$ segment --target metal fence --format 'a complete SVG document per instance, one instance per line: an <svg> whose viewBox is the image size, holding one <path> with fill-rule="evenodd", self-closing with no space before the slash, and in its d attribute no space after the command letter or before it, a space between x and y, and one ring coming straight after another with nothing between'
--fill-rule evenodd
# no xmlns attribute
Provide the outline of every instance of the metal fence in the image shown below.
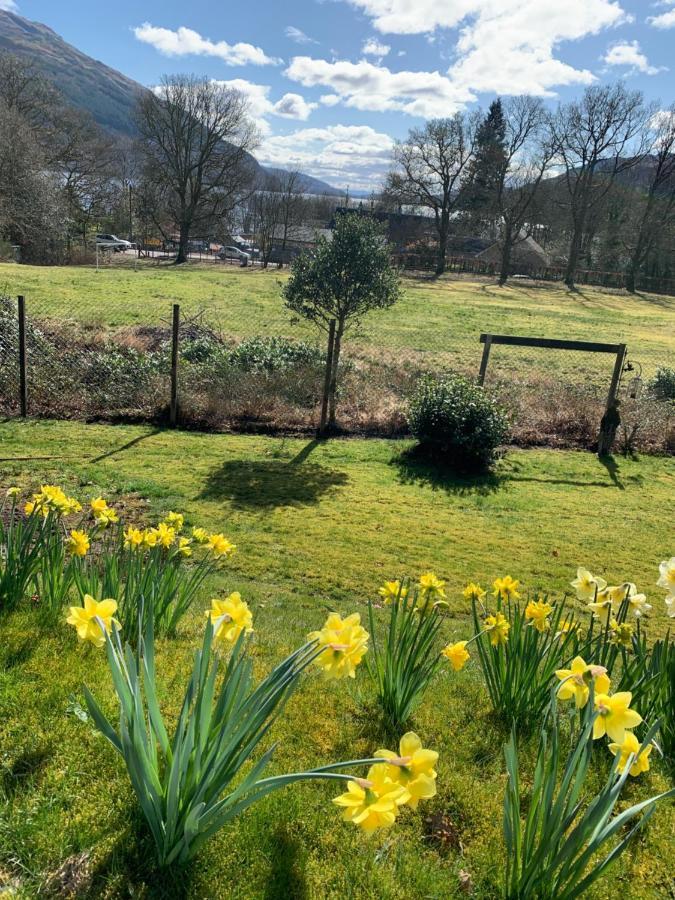
<svg viewBox="0 0 675 900"><path fill-rule="evenodd" d="M311 432L319 427L325 383L325 337L301 331L301 339L288 339L293 330L265 321L258 334L242 340L240 335L253 333L249 322L234 322L225 303L206 309L188 301L180 306L159 297L156 302L131 303L120 285L117 298L105 293L79 299L77 307L63 299L0 298L0 415L107 421L150 422L214 430L228 429L279 432ZM569 348L552 353L541 347L494 345L484 383L510 411L514 444L594 447L615 362L610 354L591 354ZM458 345L452 334L434 334L427 353L414 352L377 328L361 340L353 335L344 354L339 382L339 423L345 432L389 436L406 434L406 404L421 372L453 369L477 379L482 348L477 333L470 346ZM653 403L631 381L622 385L626 422L636 424L641 449L666 449L667 436L673 428L673 404Z"/></svg>

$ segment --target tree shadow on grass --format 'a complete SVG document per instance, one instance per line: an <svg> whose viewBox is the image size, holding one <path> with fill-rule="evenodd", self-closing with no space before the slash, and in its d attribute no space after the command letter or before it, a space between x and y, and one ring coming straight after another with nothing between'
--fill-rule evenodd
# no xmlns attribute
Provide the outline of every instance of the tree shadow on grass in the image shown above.
<svg viewBox="0 0 675 900"><path fill-rule="evenodd" d="M449 463L431 456L418 446L394 456L390 462L398 471L398 480L404 484L422 484L428 486L433 490L441 490L449 494L486 496L497 492L507 479L505 476L495 473L471 474L460 472Z"/></svg>
<svg viewBox="0 0 675 900"><path fill-rule="evenodd" d="M55 753L50 745L36 747L25 751L16 758L8 768L3 771L0 777L0 794L9 799L21 793L40 779L47 765Z"/></svg>
<svg viewBox="0 0 675 900"><path fill-rule="evenodd" d="M269 509L285 506L303 506L317 503L323 495L343 486L349 481L346 473L305 461L312 449L310 444L310 450L306 447L293 460L228 460L208 474L200 499L214 500L229 499L237 509Z"/></svg>

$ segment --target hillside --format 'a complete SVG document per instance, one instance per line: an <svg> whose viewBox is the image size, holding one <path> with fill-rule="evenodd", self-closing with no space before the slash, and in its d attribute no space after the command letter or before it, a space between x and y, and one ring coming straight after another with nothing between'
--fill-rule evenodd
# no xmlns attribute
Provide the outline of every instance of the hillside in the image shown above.
<svg viewBox="0 0 675 900"><path fill-rule="evenodd" d="M86 55L67 42L46 25L31 21L12 12L0 10L0 50L29 60L36 70L57 87L68 103L74 107L88 112L103 129L116 136L135 136L133 110L138 94L144 92L147 88L101 62ZM339 196L344 192L312 176L303 175L303 188L306 192ZM255 168L261 172L278 172L281 170L268 170L252 158Z"/></svg>

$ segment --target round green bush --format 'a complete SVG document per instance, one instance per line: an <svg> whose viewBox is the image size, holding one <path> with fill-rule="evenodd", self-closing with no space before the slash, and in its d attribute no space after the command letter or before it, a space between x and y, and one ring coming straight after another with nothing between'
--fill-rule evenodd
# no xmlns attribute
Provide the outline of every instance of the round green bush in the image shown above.
<svg viewBox="0 0 675 900"><path fill-rule="evenodd" d="M483 388L456 374L449 373L440 375L425 375L418 382L409 404L408 417L409 427L424 449L461 471L477 472L487 470L497 458L497 449L505 440L509 432L509 425L505 412Z"/></svg>

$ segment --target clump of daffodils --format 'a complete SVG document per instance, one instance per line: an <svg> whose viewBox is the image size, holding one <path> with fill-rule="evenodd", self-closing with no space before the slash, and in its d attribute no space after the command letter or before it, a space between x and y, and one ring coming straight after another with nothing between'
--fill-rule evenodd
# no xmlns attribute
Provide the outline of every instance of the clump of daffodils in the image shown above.
<svg viewBox="0 0 675 900"><path fill-rule="evenodd" d="M600 621L605 628L611 627L620 609L625 602L629 611L637 618L644 616L652 609L645 594L638 592L636 585L627 581L617 585L608 585L604 579L593 574L581 566L577 571L577 577L570 583L576 593L578 599L587 602L587 607L593 614L594 618Z"/></svg>
<svg viewBox="0 0 675 900"><path fill-rule="evenodd" d="M32 499L25 503L24 511L27 516L39 513L46 518L50 512L60 517L74 514L82 511L82 506L75 498L67 496L60 487L52 485L42 485L39 492L33 494Z"/></svg>
<svg viewBox="0 0 675 900"><path fill-rule="evenodd" d="M315 664L322 670L325 677L330 679L348 677L354 678L356 668L360 663L368 649L369 634L361 624L360 614L354 613L343 619L338 613L331 613L321 629L308 634L308 641L316 641L319 652L315 659Z"/></svg>
<svg viewBox="0 0 675 900"><path fill-rule="evenodd" d="M416 809L420 801L431 799L436 793L436 782L437 774L435 767L439 753L423 747L420 739L414 732L409 732L400 739L398 753L385 749L378 750L374 756L385 761L371 766L365 778L355 778L348 780L347 791L332 801L343 810L343 819L356 825L367 833L391 826L403 805Z"/></svg>
<svg viewBox="0 0 675 900"><path fill-rule="evenodd" d="M640 743L631 731L644 721L638 712L630 708L633 693L624 691L611 693L611 682L604 667L588 664L578 655L573 661L569 669L558 669L555 674L561 682L558 692L559 699L566 701L574 699L577 709L583 709L589 701L591 684L594 692L594 710L596 715L593 725L593 739L597 740L607 736L610 740L609 749L615 756L620 753L620 760L617 767L619 772L623 771L630 758L630 775L636 776L649 770L649 755L652 746L645 747L640 753Z"/></svg>

